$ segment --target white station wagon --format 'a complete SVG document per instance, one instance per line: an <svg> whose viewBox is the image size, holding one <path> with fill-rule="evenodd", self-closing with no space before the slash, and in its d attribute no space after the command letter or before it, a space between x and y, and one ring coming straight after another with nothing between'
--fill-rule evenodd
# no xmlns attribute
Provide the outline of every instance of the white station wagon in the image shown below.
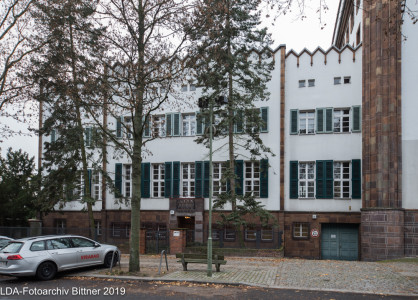
<svg viewBox="0 0 418 300"><path fill-rule="evenodd" d="M87 238L81 236L69 235L62 235L58 236L43 236L26 238L12 241L0 251L0 274L19 277L28 276L36 276L41 280L49 280L55 277L56 273L62 271L77 268L96 265L102 265L109 267L116 264L120 256L120 252L116 246L101 244Z"/></svg>

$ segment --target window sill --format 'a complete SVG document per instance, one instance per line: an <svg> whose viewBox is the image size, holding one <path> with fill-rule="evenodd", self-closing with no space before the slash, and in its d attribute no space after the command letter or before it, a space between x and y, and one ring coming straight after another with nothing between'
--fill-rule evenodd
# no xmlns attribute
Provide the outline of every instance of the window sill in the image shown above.
<svg viewBox="0 0 418 300"><path fill-rule="evenodd" d="M347 197L344 197L340 198L335 198L332 200L350 200L353 198Z"/></svg>
<svg viewBox="0 0 418 300"><path fill-rule="evenodd" d="M296 200L316 200L316 198L314 197L300 197Z"/></svg>

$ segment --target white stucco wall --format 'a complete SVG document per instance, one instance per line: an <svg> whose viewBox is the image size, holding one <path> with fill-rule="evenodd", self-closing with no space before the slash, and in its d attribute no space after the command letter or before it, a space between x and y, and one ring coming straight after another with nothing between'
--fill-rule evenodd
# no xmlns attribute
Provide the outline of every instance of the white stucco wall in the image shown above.
<svg viewBox="0 0 418 300"><path fill-rule="evenodd" d="M362 86L361 79L362 65L361 48L357 49L354 62L353 58L353 51L347 47L341 54L341 62L339 62L340 56L336 50L332 49L327 53L325 62L325 55L318 51L313 57L311 66L311 57L307 52L300 55L298 68L296 55L290 53L286 60L286 80L285 87L286 91L285 122L285 211L345 211L359 211L361 207L361 200L357 199L344 200L336 199L289 199L289 162L293 160L306 162L320 160L349 161L362 158L361 133L333 133L329 134L295 135L290 135L290 113L291 109L306 110L312 110L329 107L338 108L348 108L362 104ZM334 77L344 78L344 76L351 76L351 84L334 85ZM315 79L315 86L299 88L299 80ZM315 115L315 125L317 120Z"/></svg>
<svg viewBox="0 0 418 300"><path fill-rule="evenodd" d="M401 69L402 87L402 200L403 208L408 209L418 209L418 123L417 119L418 111L418 98L416 90L418 79L418 60L417 56L418 42L418 24L413 25L409 16L405 15L402 32L406 39L402 43L402 65ZM407 0L407 6L413 11L418 11L418 3L414 0Z"/></svg>

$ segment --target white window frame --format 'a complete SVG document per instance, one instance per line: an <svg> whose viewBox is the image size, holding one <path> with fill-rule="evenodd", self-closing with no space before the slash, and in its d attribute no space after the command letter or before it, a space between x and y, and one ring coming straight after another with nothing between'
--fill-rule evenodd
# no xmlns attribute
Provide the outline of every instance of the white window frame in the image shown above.
<svg viewBox="0 0 418 300"><path fill-rule="evenodd" d="M351 192L351 163L348 161L342 161L338 162L334 162L333 175L333 192L334 198L343 199L350 198ZM344 189L346 190L344 193Z"/></svg>
<svg viewBox="0 0 418 300"><path fill-rule="evenodd" d="M152 193L151 197L154 198L163 198L165 193L165 165L163 164L152 164Z"/></svg>
<svg viewBox="0 0 418 300"><path fill-rule="evenodd" d="M261 240L264 241L273 241L274 235L273 227L267 227L265 228L261 228Z"/></svg>
<svg viewBox="0 0 418 300"><path fill-rule="evenodd" d="M315 132L315 111L300 111L299 114L299 133L302 134L314 134ZM311 126L311 127L308 126L312 125ZM305 132L302 131L305 130Z"/></svg>
<svg viewBox="0 0 418 300"><path fill-rule="evenodd" d="M182 116L182 132L183 136L195 136L196 134L196 115L194 114L186 114Z"/></svg>
<svg viewBox="0 0 418 300"><path fill-rule="evenodd" d="M226 182L222 182L222 177L225 171L226 171L226 167L225 163L219 162L214 162L213 165L213 171L212 175L213 184L212 189L213 187L213 196L217 196L222 193L226 193L227 189L227 185Z"/></svg>
<svg viewBox="0 0 418 300"><path fill-rule="evenodd" d="M316 178L315 169L315 163L313 162L303 162L299 163L299 176L298 180L299 184L298 189L298 197L301 198L315 198L315 182ZM313 175L313 177L309 179L309 174ZM309 167L313 167L310 170ZM311 171L311 173L308 172Z"/></svg>
<svg viewBox="0 0 418 300"><path fill-rule="evenodd" d="M350 109L348 108L337 108L339 109L334 109L333 114L333 132L336 133L346 133L350 132L350 123L351 119L350 114Z"/></svg>
<svg viewBox="0 0 418 300"><path fill-rule="evenodd" d="M155 137L164 137L166 136L165 127L165 115L154 115L156 116L152 116L152 136Z"/></svg>
<svg viewBox="0 0 418 300"><path fill-rule="evenodd" d="M124 164L123 167L123 175L122 173L123 181L123 195L128 198L132 196L132 165L128 164Z"/></svg>
<svg viewBox="0 0 418 300"><path fill-rule="evenodd" d="M244 162L244 193L251 193L255 197L260 197L260 165L259 161L256 161L252 162Z"/></svg>
<svg viewBox="0 0 418 300"><path fill-rule="evenodd" d="M182 163L181 166L181 193L182 197L194 197L195 195L195 163Z"/></svg>
<svg viewBox="0 0 418 300"><path fill-rule="evenodd" d="M102 234L102 229L101 220L96 220L94 221L95 225L95 229L97 236L101 236Z"/></svg>
<svg viewBox="0 0 418 300"><path fill-rule="evenodd" d="M101 200L101 173L98 171L91 170L91 190L92 188L91 194L93 199L96 200Z"/></svg>
<svg viewBox="0 0 418 300"><path fill-rule="evenodd" d="M308 79L308 87L315 87L315 79Z"/></svg>
<svg viewBox="0 0 418 300"><path fill-rule="evenodd" d="M338 77L334 77L334 85L341 85L341 77L340 76Z"/></svg>
<svg viewBox="0 0 418 300"><path fill-rule="evenodd" d="M256 228L246 227L245 230L245 240L248 241L256 241L257 237L257 230Z"/></svg>
<svg viewBox="0 0 418 300"><path fill-rule="evenodd" d="M293 224L293 236L294 238L305 239L309 238L309 223L299 222ZM305 226L306 232L304 229Z"/></svg>

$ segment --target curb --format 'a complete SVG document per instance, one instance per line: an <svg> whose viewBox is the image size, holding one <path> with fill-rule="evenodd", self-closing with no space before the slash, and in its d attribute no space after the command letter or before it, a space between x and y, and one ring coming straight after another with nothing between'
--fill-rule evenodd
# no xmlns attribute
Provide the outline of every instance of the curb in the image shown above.
<svg viewBox="0 0 418 300"><path fill-rule="evenodd" d="M331 292L343 293L364 294L370 295L391 296L416 297L418 294L411 294L389 293L377 293L366 291L355 290L339 289L310 288L300 288L285 286L276 286L255 284L240 282L223 282L219 281L213 282L200 280L188 279L180 280L182 279L169 279L149 277L125 276L113 276L109 275L89 274L74 274L72 275L67 275L67 277L82 277L89 278L108 279L127 280L131 280L147 282L154 282L158 281L171 282L187 282L205 284L220 284L234 286L246 286L266 288L276 289L281 290L281 289L294 290L312 291Z"/></svg>

